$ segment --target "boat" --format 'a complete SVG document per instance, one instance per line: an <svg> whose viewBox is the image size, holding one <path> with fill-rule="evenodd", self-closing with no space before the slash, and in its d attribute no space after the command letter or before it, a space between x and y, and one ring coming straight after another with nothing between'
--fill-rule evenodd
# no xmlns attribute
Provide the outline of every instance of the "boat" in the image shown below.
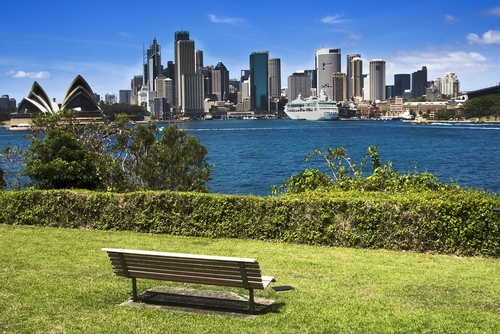
<svg viewBox="0 0 500 334"><path fill-rule="evenodd" d="M322 90L319 97L314 96L310 97L305 100L302 99L300 93L296 100L286 103L284 111L288 117L294 120L328 121L340 119L336 101L330 101L323 90Z"/></svg>

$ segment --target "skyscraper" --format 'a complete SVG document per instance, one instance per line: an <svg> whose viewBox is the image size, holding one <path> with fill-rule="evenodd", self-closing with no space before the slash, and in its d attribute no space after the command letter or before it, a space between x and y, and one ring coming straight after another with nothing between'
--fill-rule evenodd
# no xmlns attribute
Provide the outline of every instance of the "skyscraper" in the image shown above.
<svg viewBox="0 0 500 334"><path fill-rule="evenodd" d="M344 73L338 73L338 72L332 74L332 97L331 95L332 100L337 101L345 101L347 97L346 80L346 74Z"/></svg>
<svg viewBox="0 0 500 334"><path fill-rule="evenodd" d="M426 66L422 66L422 69L412 73L412 96L413 98L420 97L426 94L427 80L427 71Z"/></svg>
<svg viewBox="0 0 500 334"><path fill-rule="evenodd" d="M217 97L218 101L224 101L228 99L229 89L229 72L223 63L219 62L215 67L212 72L212 93L218 96Z"/></svg>
<svg viewBox="0 0 500 334"><path fill-rule="evenodd" d="M176 103L181 105L184 99L182 94L187 92L183 86L183 75L191 74L195 74L195 50L194 41L189 39L189 32L185 31L176 31L175 34L175 45L174 49L175 55L175 78L176 82L175 86L177 98Z"/></svg>
<svg viewBox="0 0 500 334"><path fill-rule="evenodd" d="M459 87L459 81L456 74L453 72L447 72L443 78L441 84L441 93L445 95L450 95L454 97L458 97Z"/></svg>
<svg viewBox="0 0 500 334"><path fill-rule="evenodd" d="M350 84L350 94L347 95L347 98L355 97L361 100L363 93L363 74L362 59L359 57L353 57L347 67L351 69L349 72L351 77Z"/></svg>
<svg viewBox="0 0 500 334"><path fill-rule="evenodd" d="M315 67L317 71L317 95L319 96L321 90L324 90L326 95L331 98L333 94L332 89L333 84L332 80L332 74L341 72L341 49L332 49L324 48L322 49L316 50L315 59Z"/></svg>
<svg viewBox="0 0 500 334"><path fill-rule="evenodd" d="M262 52L253 52L250 56L250 89L251 111L268 111L269 94L268 89L268 76L269 54L267 50Z"/></svg>
<svg viewBox="0 0 500 334"><path fill-rule="evenodd" d="M386 64L384 60L380 59L374 59L370 61L370 70L369 74L370 82L370 99L373 101L381 100L379 101L385 100L385 93L386 79L385 81Z"/></svg>
<svg viewBox="0 0 500 334"><path fill-rule="evenodd" d="M281 62L279 58L270 58L269 61L269 97L272 99L279 99L281 95Z"/></svg>
<svg viewBox="0 0 500 334"><path fill-rule="evenodd" d="M354 95L353 92L353 85L352 81L354 80L353 75L352 60L355 58L359 58L362 56L359 54L348 54L347 56L346 71L346 75L347 93L347 97L350 98Z"/></svg>
<svg viewBox="0 0 500 334"><path fill-rule="evenodd" d="M157 44L156 38L154 38L153 43L147 51L147 64L148 68L147 73L148 73L147 84L150 91L156 90L155 81L156 77L162 73L161 56L161 50L160 45Z"/></svg>
<svg viewBox="0 0 500 334"><path fill-rule="evenodd" d="M410 74L395 74L394 77L394 96L398 97L402 97L405 91L406 90L410 90Z"/></svg>
<svg viewBox="0 0 500 334"><path fill-rule="evenodd" d="M308 71L297 71L288 77L288 100L289 102L296 99L300 93L301 98L305 99L311 96L312 81L311 80L311 71L307 72Z"/></svg>
<svg viewBox="0 0 500 334"><path fill-rule="evenodd" d="M203 117L204 113L204 108L203 103L204 99L203 76L202 74L183 74L182 79L182 90L181 95L183 99L182 101L183 110L186 116L199 117Z"/></svg>

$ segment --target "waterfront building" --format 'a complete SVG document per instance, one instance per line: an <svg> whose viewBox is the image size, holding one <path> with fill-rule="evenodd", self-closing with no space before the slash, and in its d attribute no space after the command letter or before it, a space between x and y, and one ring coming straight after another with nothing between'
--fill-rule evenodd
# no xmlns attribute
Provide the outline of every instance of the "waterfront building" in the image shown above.
<svg viewBox="0 0 500 334"><path fill-rule="evenodd" d="M347 98L347 93L346 74L344 73L333 73L332 76L332 97L331 95L332 100L341 102L346 100Z"/></svg>
<svg viewBox="0 0 500 334"><path fill-rule="evenodd" d="M119 103L128 104L130 104L131 98L131 90L119 90Z"/></svg>
<svg viewBox="0 0 500 334"><path fill-rule="evenodd" d="M324 90L326 95L331 98L333 94L332 89L333 84L332 81L332 77L333 73L341 72L341 49L336 49L323 48L316 51L315 58L315 68L317 72L317 95L321 94L321 90Z"/></svg>
<svg viewBox="0 0 500 334"><path fill-rule="evenodd" d="M223 63L219 62L215 67L212 72L212 77L211 84L212 88L211 93L217 96L217 101L224 101L228 100L229 90L229 72Z"/></svg>
<svg viewBox="0 0 500 334"><path fill-rule="evenodd" d="M312 83L310 75L310 72L302 71L297 71L288 77L288 102L295 100L300 94L302 99L306 99L311 96Z"/></svg>
<svg viewBox="0 0 500 334"><path fill-rule="evenodd" d="M105 94L105 104L113 104L117 103L117 99L116 94L112 93L109 93Z"/></svg>
<svg viewBox="0 0 500 334"><path fill-rule="evenodd" d="M422 69L412 73L412 96L413 98L420 97L426 94L427 82L427 70L426 66L422 66Z"/></svg>
<svg viewBox="0 0 500 334"><path fill-rule="evenodd" d="M405 91L410 89L410 74L395 74L394 77L394 96L401 97L403 96Z"/></svg>
<svg viewBox="0 0 500 334"><path fill-rule="evenodd" d="M281 60L278 58L270 58L269 61L269 95L270 99L275 100L279 100L281 93Z"/></svg>
<svg viewBox="0 0 500 334"><path fill-rule="evenodd" d="M9 95L2 95L0 98L0 107L7 108L16 108L16 102L15 98L10 98Z"/></svg>
<svg viewBox="0 0 500 334"><path fill-rule="evenodd" d="M349 98L354 98L359 100L362 99L363 91L363 74L362 59L359 57L353 57L348 64L349 72L351 77L350 79L350 83L348 83L348 88L350 84L350 90L347 96Z"/></svg>
<svg viewBox="0 0 500 334"><path fill-rule="evenodd" d="M182 100L182 109L185 116L196 118L204 118L204 89L203 85L204 81L202 74L192 73L194 74L183 74L182 79L182 83L183 83L181 92Z"/></svg>
<svg viewBox="0 0 500 334"><path fill-rule="evenodd" d="M269 111L269 92L268 88L269 80L268 66L269 62L269 54L267 50L262 52L253 52L250 56L250 91L251 111L264 112Z"/></svg>
<svg viewBox="0 0 500 334"><path fill-rule="evenodd" d="M453 72L447 72L443 78L442 81L441 89L441 93L445 95L450 95L455 98L458 96L459 90L459 81L456 74Z"/></svg>
<svg viewBox="0 0 500 334"><path fill-rule="evenodd" d="M353 68L351 63L353 59L357 58L361 58L361 54L348 54L346 58L347 62L346 63L346 75L347 93L347 97L350 98L354 95L353 90L353 83L352 83L354 79L353 74Z"/></svg>
<svg viewBox="0 0 500 334"><path fill-rule="evenodd" d="M165 97L154 97L150 103L151 107L151 114L153 115L156 120L167 120L171 119L171 116L170 105Z"/></svg>
<svg viewBox="0 0 500 334"><path fill-rule="evenodd" d="M385 91L386 81L385 77L386 73L386 64L384 60L380 59L374 59L370 61L369 73L370 81L370 100L375 101L381 101L385 100Z"/></svg>
<svg viewBox="0 0 500 334"><path fill-rule="evenodd" d="M151 90L156 90L156 86L155 81L156 77L162 73L161 56L161 49L157 42L156 38L154 38L153 42L150 47L147 51L147 83L146 83Z"/></svg>
<svg viewBox="0 0 500 334"><path fill-rule="evenodd" d="M182 104L183 99L182 92L186 90L183 89L182 82L183 75L188 74L195 74L195 48L194 41L189 39L189 32L185 31L176 31L175 34L174 48L175 62L175 76L176 104Z"/></svg>

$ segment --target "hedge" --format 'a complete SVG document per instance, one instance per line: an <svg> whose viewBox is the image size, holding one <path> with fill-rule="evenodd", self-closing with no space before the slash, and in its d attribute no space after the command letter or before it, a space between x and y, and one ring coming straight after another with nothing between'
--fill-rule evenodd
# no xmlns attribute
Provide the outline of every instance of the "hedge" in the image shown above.
<svg viewBox="0 0 500 334"><path fill-rule="evenodd" d="M165 233L175 235L217 238L241 238L341 247L351 247L451 254L462 256L477 256L500 257L500 238L494 235L500 231L500 215L492 211L493 207L500 206L500 200L497 196L478 191L427 192L398 194L370 192L338 192L276 197L265 197L173 192L136 192L123 194L98 192L61 190L45 191L0 191L0 223L5 224L108 230L123 230L147 233Z"/></svg>

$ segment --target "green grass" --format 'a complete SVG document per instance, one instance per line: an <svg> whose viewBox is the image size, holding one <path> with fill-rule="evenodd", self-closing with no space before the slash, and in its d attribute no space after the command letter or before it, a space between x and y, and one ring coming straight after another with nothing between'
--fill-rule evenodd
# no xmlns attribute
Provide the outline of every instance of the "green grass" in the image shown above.
<svg viewBox="0 0 500 334"><path fill-rule="evenodd" d="M20 226L0 225L0 333L496 333L500 332L500 260L479 258L462 258L413 253L320 247L239 240L190 238L120 232L60 229ZM264 275L274 275L278 281L273 285L292 285L295 290L276 292L271 289L256 291L256 297L275 299L275 303L267 312L252 319L245 319L116 306L128 299L131 288L130 280L113 275L106 253L101 251L102 247L124 248L258 258ZM138 291L158 286L177 286L181 284L138 279ZM193 288L232 291L244 296L247 290L226 288L188 285Z"/></svg>

